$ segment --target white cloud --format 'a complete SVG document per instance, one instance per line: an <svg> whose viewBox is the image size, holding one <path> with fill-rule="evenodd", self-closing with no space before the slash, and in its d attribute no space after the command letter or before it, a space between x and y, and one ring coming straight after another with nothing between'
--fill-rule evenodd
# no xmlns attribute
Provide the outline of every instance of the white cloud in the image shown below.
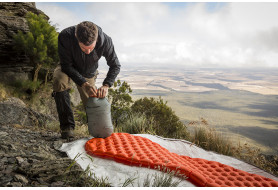
<svg viewBox="0 0 278 190"><path fill-rule="evenodd" d="M61 28L77 24L85 18L94 22L100 26L108 35L112 37L118 56L121 62L129 63L156 64L179 64L189 66L248 66L278 66L276 63L278 55L278 3L229 3L213 12L207 10L205 3L200 3L190 4L182 8L173 9L167 5L162 3L132 3L88 3L84 11L85 17L69 11L64 7L60 7L41 5L37 7L49 15L52 21L59 23Z"/></svg>
<svg viewBox="0 0 278 190"><path fill-rule="evenodd" d="M80 22L82 22L82 21L76 13L70 11L64 7L57 6L55 3L36 3L36 7L44 12L44 13L50 17L50 22L53 24L57 25L58 29L58 31L60 31L67 27L74 25L75 25Z"/></svg>

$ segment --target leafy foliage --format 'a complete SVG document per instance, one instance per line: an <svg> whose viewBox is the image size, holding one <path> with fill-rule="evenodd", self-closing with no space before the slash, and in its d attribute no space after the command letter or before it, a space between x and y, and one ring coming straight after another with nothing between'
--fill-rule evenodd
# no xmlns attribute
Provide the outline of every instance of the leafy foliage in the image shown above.
<svg viewBox="0 0 278 190"><path fill-rule="evenodd" d="M179 119L171 108L167 106L167 102L164 102L161 97L157 100L153 98L145 98L135 101L132 106L133 101L130 95L132 91L129 84L124 81L117 80L114 84L113 88L109 89L109 93L108 97L111 102L111 112L113 120L113 124L118 131L132 133L147 133L159 135L166 137L175 138L188 138L188 133L185 126Z"/></svg>
<svg viewBox="0 0 278 190"><path fill-rule="evenodd" d="M173 138L182 138L187 139L188 137L188 133L186 129L186 127L179 119L174 112L167 104L167 102L164 102L162 98L156 99L152 97L149 98L145 97L133 102L135 103L131 106L132 112L142 113L143 114L144 113L147 117L149 120L152 116L153 117L156 124L155 125L154 129L156 134L161 136Z"/></svg>
<svg viewBox="0 0 278 190"><path fill-rule="evenodd" d="M47 67L54 63L58 62L58 34L54 26L53 26L47 21L43 15L37 15L33 13L28 12L26 17L30 32L24 33L22 31L18 31L18 33L13 36L15 44L14 48L20 53L24 52L25 54L30 60L31 65L34 66L34 74L33 81L37 81L39 71L43 64L46 68Z"/></svg>
<svg viewBox="0 0 278 190"><path fill-rule="evenodd" d="M116 127L125 120L128 116L130 112L130 105L133 103L132 98L130 95L132 92L132 91L129 84L126 82L121 82L120 80L116 80L118 81L115 81L113 87L109 89L108 99L111 101L111 113L113 121L113 123L115 126Z"/></svg>

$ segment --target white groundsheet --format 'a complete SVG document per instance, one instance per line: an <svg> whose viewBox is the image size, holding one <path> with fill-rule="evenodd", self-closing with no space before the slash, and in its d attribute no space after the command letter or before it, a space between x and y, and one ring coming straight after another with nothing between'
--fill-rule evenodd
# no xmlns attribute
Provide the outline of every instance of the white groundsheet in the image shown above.
<svg viewBox="0 0 278 190"><path fill-rule="evenodd" d="M152 182L153 180L162 175L167 176L165 173L160 171L143 167L131 166L126 165L115 161L92 156L91 159L86 153L84 147L85 143L93 137L90 138L85 138L74 141L73 142L65 143L61 146L60 151L66 152L70 159L74 159L75 157L76 162L85 170L89 166L93 174L98 178L106 178L108 183L115 187L121 187L128 178L134 179L133 183L127 186L142 187L147 178ZM203 149L198 147L187 141L183 140L164 138L147 134L135 134L133 135L144 137L149 139L167 149L171 152L181 155L185 155L194 158L201 158L212 161L216 161L250 173L256 174L270 178L278 181L278 178L256 167L231 157L222 155L209 151ZM178 186L183 187L195 187L192 183L186 180L182 180ZM173 181L178 181L182 178L173 177Z"/></svg>

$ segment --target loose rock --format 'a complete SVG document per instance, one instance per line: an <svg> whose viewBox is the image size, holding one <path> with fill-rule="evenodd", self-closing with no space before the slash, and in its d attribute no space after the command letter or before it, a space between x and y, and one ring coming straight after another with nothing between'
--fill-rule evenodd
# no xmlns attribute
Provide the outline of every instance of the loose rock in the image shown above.
<svg viewBox="0 0 278 190"><path fill-rule="evenodd" d="M60 187L64 185L65 183L61 181L57 181L59 182L53 182L51 185L51 187Z"/></svg>
<svg viewBox="0 0 278 190"><path fill-rule="evenodd" d="M16 159L19 165L20 164L21 166L21 163L25 162L23 161L25 160L21 157L16 157Z"/></svg>
<svg viewBox="0 0 278 190"><path fill-rule="evenodd" d="M22 187L23 185L19 182L13 182L8 184L10 185L8 186L15 187Z"/></svg>
<svg viewBox="0 0 278 190"><path fill-rule="evenodd" d="M16 173L14 177L16 181L20 182L24 185L28 184L28 181L23 175L17 174Z"/></svg>

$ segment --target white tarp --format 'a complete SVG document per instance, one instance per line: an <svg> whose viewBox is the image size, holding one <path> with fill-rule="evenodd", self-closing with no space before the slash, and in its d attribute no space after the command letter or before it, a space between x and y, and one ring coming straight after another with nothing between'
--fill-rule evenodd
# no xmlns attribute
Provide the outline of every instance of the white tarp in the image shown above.
<svg viewBox="0 0 278 190"><path fill-rule="evenodd" d="M134 166L130 166L110 160L97 157L91 157L94 159L90 159L87 155L84 148L85 143L93 137L89 138L85 138L74 141L73 142L65 143L61 146L60 151L66 152L69 158L73 159L77 156L76 160L79 165L85 170L89 166L92 172L98 178L107 178L107 182L111 183L112 186L117 187L121 187L128 178L135 179L132 184L127 186L142 187L145 180L148 177L151 181L155 179L155 177L166 174L162 172L157 170ZM256 167L231 157L222 155L209 151L207 151L194 145L188 141L176 139L164 138L147 134L135 134L133 135L144 137L149 139L167 149L171 152L181 155L185 155L194 158L201 158L212 161L216 161L250 173L256 174L270 178L278 181L278 178ZM186 180L182 180L178 186L183 187L194 187L193 184ZM177 177L173 177L173 181L177 181L182 179Z"/></svg>

